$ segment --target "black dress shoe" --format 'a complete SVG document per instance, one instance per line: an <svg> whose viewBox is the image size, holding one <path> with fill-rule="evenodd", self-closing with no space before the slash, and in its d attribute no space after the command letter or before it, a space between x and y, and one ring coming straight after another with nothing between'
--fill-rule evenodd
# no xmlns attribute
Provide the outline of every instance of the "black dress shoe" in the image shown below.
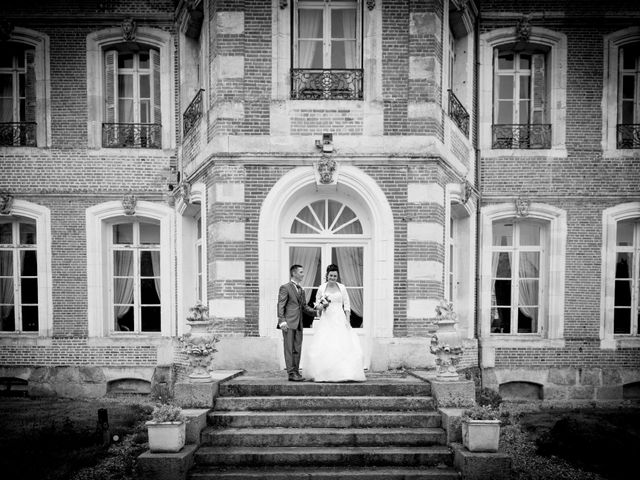
<svg viewBox="0 0 640 480"><path fill-rule="evenodd" d="M294 374L289 375L288 379L289 381L300 382L304 381L304 379L301 375L297 374L294 373Z"/></svg>

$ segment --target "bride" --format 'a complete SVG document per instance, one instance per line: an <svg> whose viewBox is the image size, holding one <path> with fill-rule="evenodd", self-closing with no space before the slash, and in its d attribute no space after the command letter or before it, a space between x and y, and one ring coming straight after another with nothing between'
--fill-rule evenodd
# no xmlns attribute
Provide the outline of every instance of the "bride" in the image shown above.
<svg viewBox="0 0 640 480"><path fill-rule="evenodd" d="M350 325L350 302L345 286L337 282L339 273L337 265L331 264L326 268L326 282L318 288L316 296L317 301L324 309L319 320L314 323L314 336L308 351L305 373L316 382L366 381L363 366L363 354L357 334L353 331Z"/></svg>

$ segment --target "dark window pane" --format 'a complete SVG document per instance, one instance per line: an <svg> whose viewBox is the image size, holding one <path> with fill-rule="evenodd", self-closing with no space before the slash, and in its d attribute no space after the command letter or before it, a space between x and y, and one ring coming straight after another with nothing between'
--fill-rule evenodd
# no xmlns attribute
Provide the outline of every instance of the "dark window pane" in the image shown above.
<svg viewBox="0 0 640 480"><path fill-rule="evenodd" d="M514 55L511 53L500 53L498 57L498 68L501 69L513 69L514 65Z"/></svg>
<svg viewBox="0 0 640 480"><path fill-rule="evenodd" d="M635 76L628 75L624 75L622 79L622 94L623 98L628 99L633 99L635 95L634 96L635 90Z"/></svg>
<svg viewBox="0 0 640 480"><path fill-rule="evenodd" d="M22 306L22 331L38 331L38 306Z"/></svg>
<svg viewBox="0 0 640 480"><path fill-rule="evenodd" d="M614 308L614 334L629 334L631 326L631 310L628 308Z"/></svg>
<svg viewBox="0 0 640 480"><path fill-rule="evenodd" d="M149 68L149 53L147 52L142 52L140 53L139 54L139 64L140 68Z"/></svg>
<svg viewBox="0 0 640 480"><path fill-rule="evenodd" d="M495 222L493 225L493 246L511 246L513 243L513 225L511 221L507 222Z"/></svg>
<svg viewBox="0 0 640 480"><path fill-rule="evenodd" d="M144 245L153 244L160 244L160 224L140 223L140 243Z"/></svg>
<svg viewBox="0 0 640 480"><path fill-rule="evenodd" d="M632 253L622 252L617 252L616 270L616 274L615 278L624 279L631 278L631 270L633 255Z"/></svg>
<svg viewBox="0 0 640 480"><path fill-rule="evenodd" d="M533 222L524 222L520 224L520 245L540 245L541 229L541 225Z"/></svg>
<svg viewBox="0 0 640 480"><path fill-rule="evenodd" d="M491 326L491 333L510 333L510 320L511 308L492 308L493 316Z"/></svg>
<svg viewBox="0 0 640 480"><path fill-rule="evenodd" d="M128 53L119 53L118 56L118 68L122 69L123 68L132 68L133 66L133 60L134 54Z"/></svg>
<svg viewBox="0 0 640 480"><path fill-rule="evenodd" d="M14 287L13 278L0 278L0 304L14 304Z"/></svg>
<svg viewBox="0 0 640 480"><path fill-rule="evenodd" d="M12 223L0 223L0 244L10 245L13 244L12 235Z"/></svg>
<svg viewBox="0 0 640 480"><path fill-rule="evenodd" d="M114 254L114 276L133 276L133 251L127 251L117 250L113 252Z"/></svg>
<svg viewBox="0 0 640 480"><path fill-rule="evenodd" d="M133 225L130 223L125 223L123 224L117 224L113 226L113 244L133 244Z"/></svg>
<svg viewBox="0 0 640 480"><path fill-rule="evenodd" d="M0 276L13 276L13 252L9 250L0 251Z"/></svg>
<svg viewBox="0 0 640 480"><path fill-rule="evenodd" d="M16 331L15 322L14 309L13 305L0 305L0 331Z"/></svg>
<svg viewBox="0 0 640 480"><path fill-rule="evenodd" d="M160 251L141 251L141 276L146 277L160 276Z"/></svg>
<svg viewBox="0 0 640 480"><path fill-rule="evenodd" d="M501 306L509 306L511 303L511 280L495 280L494 283L494 288L493 297L495 302L494 305Z"/></svg>
<svg viewBox="0 0 640 480"><path fill-rule="evenodd" d="M21 299L23 304L36 304L38 301L38 289L37 278L21 278Z"/></svg>
<svg viewBox="0 0 640 480"><path fill-rule="evenodd" d="M623 306L631 306L631 281L621 280L615 281L614 304L616 307Z"/></svg>
<svg viewBox="0 0 640 480"><path fill-rule="evenodd" d="M534 307L530 307L524 308L520 307L518 310L518 333L537 333L538 315L538 308Z"/></svg>
<svg viewBox="0 0 640 480"><path fill-rule="evenodd" d="M538 298L539 284L538 280L519 280L519 306L537 306L539 302Z"/></svg>
<svg viewBox="0 0 640 480"><path fill-rule="evenodd" d="M141 328L143 332L160 332L161 316L161 311L160 307L142 307L141 310L142 317L141 322L142 326Z"/></svg>
<svg viewBox="0 0 640 480"><path fill-rule="evenodd" d="M115 331L122 331L126 332L134 330L134 310L132 306L115 306L114 311L115 327L114 325Z"/></svg>
<svg viewBox="0 0 640 480"><path fill-rule="evenodd" d="M521 54L520 57L520 69L528 70L531 69L531 55L525 54Z"/></svg>
<svg viewBox="0 0 640 480"><path fill-rule="evenodd" d="M634 124L634 101L626 101L622 103L622 124Z"/></svg>
<svg viewBox="0 0 640 480"><path fill-rule="evenodd" d="M503 252L494 252L493 255L492 267L494 268L494 276L497 278L510 278L512 274L511 263L511 253Z"/></svg>
<svg viewBox="0 0 640 480"><path fill-rule="evenodd" d="M617 233L616 244L619 246L631 246L633 243L633 233L635 224L639 221L637 219L628 220L622 221L617 222Z"/></svg>
<svg viewBox="0 0 640 480"><path fill-rule="evenodd" d="M36 251L32 250L21 251L21 276L37 276L37 256Z"/></svg>
<svg viewBox="0 0 640 480"><path fill-rule="evenodd" d="M637 44L633 44L628 46L623 47L623 55L624 59L622 69L635 69L637 58L640 54L640 46Z"/></svg>
<svg viewBox="0 0 640 480"><path fill-rule="evenodd" d="M150 279L141 279L141 303L146 305L153 304L160 304L159 292L156 289L156 280ZM160 281L158 279L158 290L160 286Z"/></svg>

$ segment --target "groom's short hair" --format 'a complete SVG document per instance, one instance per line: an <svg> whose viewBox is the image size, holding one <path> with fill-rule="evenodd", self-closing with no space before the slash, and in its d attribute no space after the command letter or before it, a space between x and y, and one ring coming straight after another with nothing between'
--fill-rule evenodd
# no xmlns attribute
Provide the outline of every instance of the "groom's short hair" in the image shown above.
<svg viewBox="0 0 640 480"><path fill-rule="evenodd" d="M290 267L290 277L292 277L295 271L296 271L301 268L303 268L303 266L296 264L295 264Z"/></svg>

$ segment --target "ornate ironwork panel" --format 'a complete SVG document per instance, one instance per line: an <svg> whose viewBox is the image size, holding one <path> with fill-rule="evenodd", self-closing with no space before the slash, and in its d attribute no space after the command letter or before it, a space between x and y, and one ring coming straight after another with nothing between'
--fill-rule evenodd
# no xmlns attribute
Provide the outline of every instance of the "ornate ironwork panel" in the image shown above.
<svg viewBox="0 0 640 480"><path fill-rule="evenodd" d="M0 146L36 146L36 122L2 122L0 125Z"/></svg>
<svg viewBox="0 0 640 480"><path fill-rule="evenodd" d="M362 85L363 75L363 69L292 69L291 76L291 83L292 87L291 98L299 100L325 100L329 99L348 100L361 100L363 97Z"/></svg>
<svg viewBox="0 0 640 480"><path fill-rule="evenodd" d="M186 136L193 126L198 122L202 115L202 94L204 90L200 89L195 96L185 111L183 115L183 136Z"/></svg>
<svg viewBox="0 0 640 480"><path fill-rule="evenodd" d="M139 123L103 123L102 136L102 145L106 148L161 148L161 124Z"/></svg>
<svg viewBox="0 0 640 480"><path fill-rule="evenodd" d="M617 149L640 149L640 124L617 124Z"/></svg>
<svg viewBox="0 0 640 480"><path fill-rule="evenodd" d="M495 124L493 127L493 132L492 149L547 149L551 148L551 124Z"/></svg>
<svg viewBox="0 0 640 480"><path fill-rule="evenodd" d="M453 90L448 89L449 97L449 116L463 133L468 137L469 133L469 115L468 113L462 104L452 91Z"/></svg>

